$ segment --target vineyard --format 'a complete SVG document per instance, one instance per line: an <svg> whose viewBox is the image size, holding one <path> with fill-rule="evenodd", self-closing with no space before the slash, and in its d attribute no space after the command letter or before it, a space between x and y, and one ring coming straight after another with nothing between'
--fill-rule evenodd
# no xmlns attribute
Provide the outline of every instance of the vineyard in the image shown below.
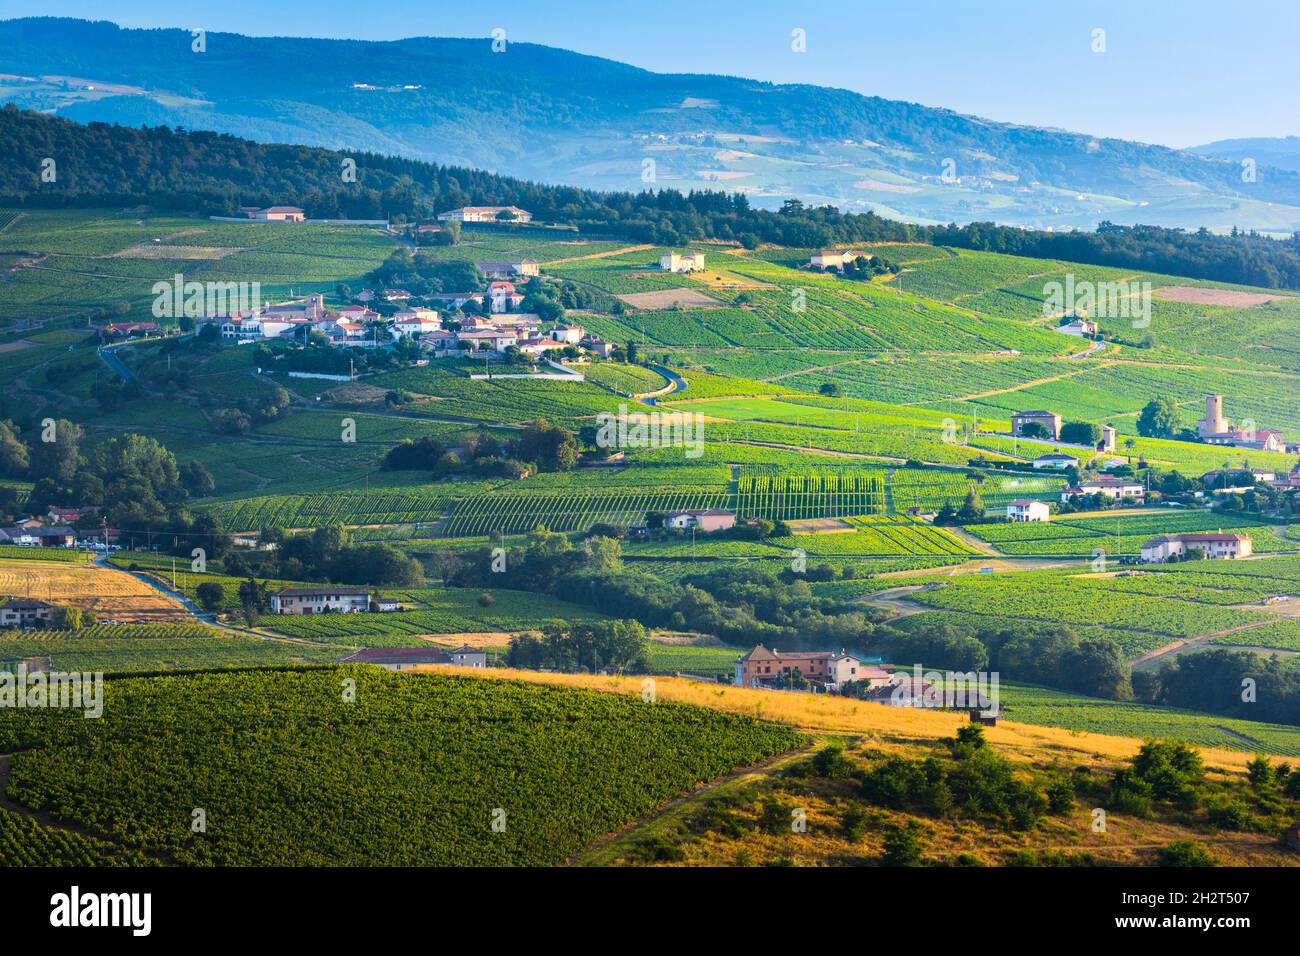
<svg viewBox="0 0 1300 956"><path fill-rule="evenodd" d="M878 472L863 469L825 468L792 474L777 467L749 466L742 469L738 482L736 513L739 518L759 517L786 520L873 514L884 512L886 503L883 480Z"/></svg>
<svg viewBox="0 0 1300 956"><path fill-rule="evenodd" d="M648 512L664 512L689 508L722 508L728 506L729 497L724 491L702 488L674 491L667 490L610 492L533 494L506 492L459 500L441 530L443 536L456 537L529 532L540 525L554 531L582 531L599 522L625 526L643 523Z"/></svg>
<svg viewBox="0 0 1300 956"><path fill-rule="evenodd" d="M339 656L337 649L263 639L221 631L198 623L159 625L97 625L74 631L20 631L0 633L0 669L25 659L45 660L51 670L111 673L225 667L270 666L293 663L328 662Z"/></svg>
<svg viewBox="0 0 1300 956"><path fill-rule="evenodd" d="M60 819L120 846L189 865L556 865L594 840L706 781L798 746L802 737L792 728L690 706L595 692L468 677L399 674L361 667L209 673L109 681L103 718L90 721L60 710L0 712L0 751L14 751L9 797L26 806L52 808ZM201 834L190 829L194 807L204 808L210 826ZM354 681L355 699L343 692Z"/></svg>

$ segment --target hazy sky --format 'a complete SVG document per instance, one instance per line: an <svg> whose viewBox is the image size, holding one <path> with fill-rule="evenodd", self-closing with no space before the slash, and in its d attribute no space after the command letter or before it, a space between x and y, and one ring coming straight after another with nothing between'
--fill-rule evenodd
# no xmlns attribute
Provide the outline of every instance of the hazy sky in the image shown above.
<svg viewBox="0 0 1300 956"><path fill-rule="evenodd" d="M109 19L123 26L171 26L253 34L388 39L417 35L486 36L497 26L505 29L510 40L535 42L590 53L662 72L723 73L779 82L815 83L1005 120L1182 147L1230 137L1300 135L1300 0L859 0L836 4L763 0L700 0L675 4L642 0L498 0L484 5L444 0L125 0L0 0L0 18L36 15ZM791 52L791 31L806 31L806 53ZM1104 30L1105 52L1093 52L1095 30Z"/></svg>

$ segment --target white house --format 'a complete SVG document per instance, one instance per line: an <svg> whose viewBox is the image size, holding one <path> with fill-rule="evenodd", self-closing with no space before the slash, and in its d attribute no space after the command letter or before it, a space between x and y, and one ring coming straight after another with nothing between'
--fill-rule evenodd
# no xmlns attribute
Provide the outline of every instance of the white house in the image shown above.
<svg viewBox="0 0 1300 956"><path fill-rule="evenodd" d="M271 596L271 608L273 614L302 615L329 613L359 613L369 610L371 598L370 588L330 585L317 588L284 588Z"/></svg>
<svg viewBox="0 0 1300 956"><path fill-rule="evenodd" d="M487 330L459 331L456 335L457 343L469 343L471 349L489 348L503 353L508 347L518 344L518 336L516 332L502 330L491 329Z"/></svg>
<svg viewBox="0 0 1300 956"><path fill-rule="evenodd" d="M680 254L675 251L661 255L660 264L661 269L675 273L684 273L703 270L705 266L703 253L685 254Z"/></svg>
<svg viewBox="0 0 1300 956"><path fill-rule="evenodd" d="M439 221L476 222L497 222L501 221L528 222L533 218L531 213L516 206L465 206L436 215Z"/></svg>
<svg viewBox="0 0 1300 956"><path fill-rule="evenodd" d="M1151 539L1142 545L1141 558L1144 563L1163 563L1172 559L1185 557L1188 551L1194 549L1213 559L1235 559L1251 556L1253 548L1251 539L1243 533L1187 533L1163 536Z"/></svg>
<svg viewBox="0 0 1300 956"><path fill-rule="evenodd" d="M417 336L438 331L440 327L437 311L421 309L397 313L391 326L391 331L396 339L406 335Z"/></svg>
<svg viewBox="0 0 1300 956"><path fill-rule="evenodd" d="M1067 488L1062 492L1061 500L1066 503L1072 496L1093 495L1100 495L1113 500L1125 498L1133 498L1140 501L1145 499L1145 489L1142 483L1134 480L1105 476L1081 482L1078 486Z"/></svg>
<svg viewBox="0 0 1300 956"><path fill-rule="evenodd" d="M558 342L565 344L578 345L581 341L584 335L584 330L581 326L569 324L561 324L552 329L549 334L552 339Z"/></svg>
<svg viewBox="0 0 1300 956"><path fill-rule="evenodd" d="M1050 469L1065 470L1071 468L1078 468L1080 463L1077 458L1063 454L1049 454L1035 458L1032 465L1036 469Z"/></svg>
<svg viewBox="0 0 1300 956"><path fill-rule="evenodd" d="M664 517L664 526L673 529L685 530L693 527L705 532L729 529L736 525L736 516L731 512L724 509L687 509L668 513Z"/></svg>
<svg viewBox="0 0 1300 956"><path fill-rule="evenodd" d="M1008 503L1006 514L1009 521L1016 522L1050 522L1050 510L1047 504L1041 501L1025 499L1019 499Z"/></svg>
<svg viewBox="0 0 1300 956"><path fill-rule="evenodd" d="M841 269L847 264L853 261L863 254L853 251L822 250L813 254L810 258L810 264L813 268L822 269L828 268ZM870 255L865 258L872 258Z"/></svg>

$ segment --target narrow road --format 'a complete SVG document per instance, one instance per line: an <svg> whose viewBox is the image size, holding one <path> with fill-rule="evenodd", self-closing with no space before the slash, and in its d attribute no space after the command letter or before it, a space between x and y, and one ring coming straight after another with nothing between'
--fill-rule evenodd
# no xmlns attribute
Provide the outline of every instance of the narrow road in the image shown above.
<svg viewBox="0 0 1300 956"><path fill-rule="evenodd" d="M97 354L105 363L125 381L130 381L136 376L115 353L116 346L107 346L98 349Z"/></svg>

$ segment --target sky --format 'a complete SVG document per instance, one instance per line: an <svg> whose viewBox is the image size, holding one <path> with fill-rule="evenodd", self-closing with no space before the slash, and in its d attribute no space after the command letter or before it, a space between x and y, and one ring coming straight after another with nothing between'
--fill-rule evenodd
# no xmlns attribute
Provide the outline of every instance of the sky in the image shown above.
<svg viewBox="0 0 1300 956"><path fill-rule="evenodd" d="M1238 137L1300 135L1300 0L867 0L838 4L764 0L698 0L692 3L649 3L644 0L501 0L488 4L424 0L196 0L0 0L0 19L36 15L109 19L125 27L169 26L241 33L383 40L411 36L485 36L504 28L508 42L534 42L614 59L659 72L721 73L777 82L809 83L952 109L993 119L1181 147ZM794 30L803 30L805 52L792 50Z"/></svg>

